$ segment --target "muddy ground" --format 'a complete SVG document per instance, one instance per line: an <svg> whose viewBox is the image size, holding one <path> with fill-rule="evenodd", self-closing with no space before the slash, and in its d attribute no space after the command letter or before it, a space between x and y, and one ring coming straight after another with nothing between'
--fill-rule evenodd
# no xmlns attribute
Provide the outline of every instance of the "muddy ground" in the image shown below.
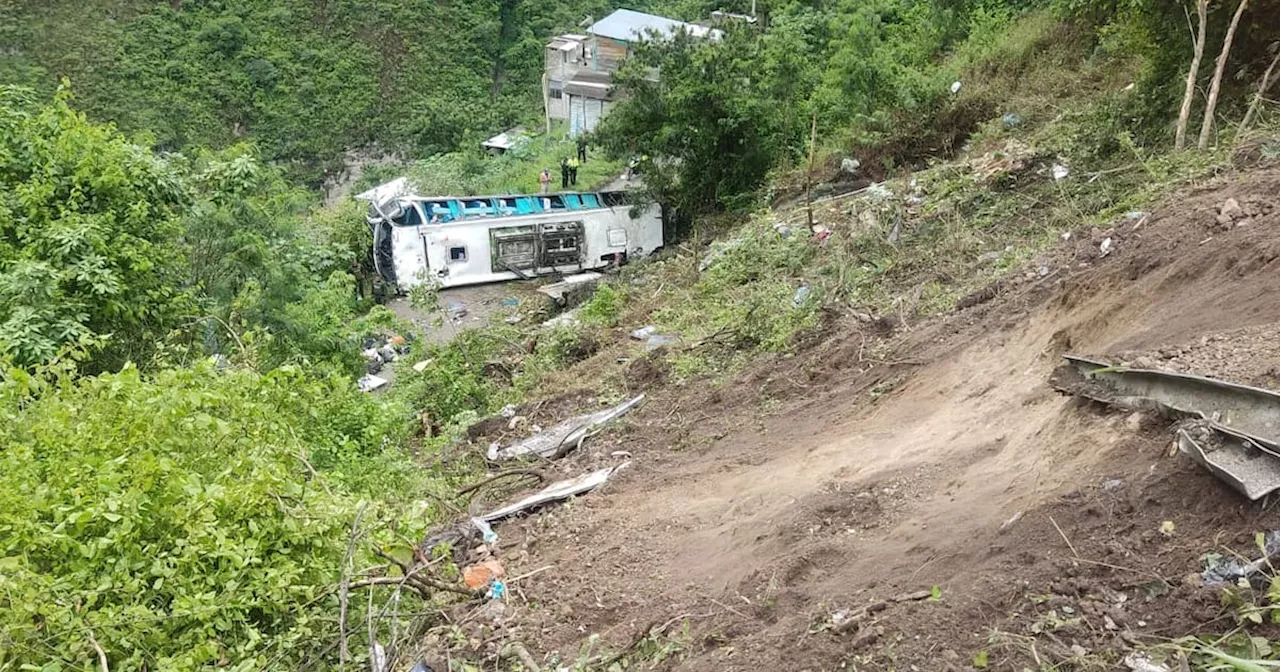
<svg viewBox="0 0 1280 672"><path fill-rule="evenodd" d="M433 656L519 640L546 669L584 659L609 664L619 649L660 670L819 670L1118 669L1128 651L1200 632L1224 632L1236 626L1219 589L1201 587L1197 578L1206 552L1251 552L1255 533L1280 527L1270 502L1251 503L1169 448L1172 436L1166 421L1056 394L1046 382L1066 351L1273 387L1280 381L1280 170L1229 175L1188 189L1140 219L1123 219L1113 229L1079 231L1031 265L1052 270L1015 276L949 317L885 333L852 317L840 317L829 339L797 357L762 363L730 384L674 387L647 370L634 379L651 397L618 426L547 469L563 477L620 461L614 451L629 452L632 464L602 489L570 503L499 525L500 553L511 577L542 570L512 583L510 598L500 611L469 618L470 642L427 641Z"/></svg>

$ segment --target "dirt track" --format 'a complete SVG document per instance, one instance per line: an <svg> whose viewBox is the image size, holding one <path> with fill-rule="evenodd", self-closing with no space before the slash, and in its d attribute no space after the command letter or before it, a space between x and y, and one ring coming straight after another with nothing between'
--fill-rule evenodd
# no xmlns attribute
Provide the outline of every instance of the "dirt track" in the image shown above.
<svg viewBox="0 0 1280 672"><path fill-rule="evenodd" d="M1062 352L1148 357L1158 366L1267 385L1280 369L1280 348L1272 337L1280 317L1280 171L1263 171L1190 190L1139 222L1125 221L1112 231L1078 232L1043 261L1056 270L1048 277L1006 286L992 301L894 335L887 363L871 361L863 326L850 321L842 334L794 361L771 362L727 388L657 389L623 432L599 438L559 467L567 473L610 461L610 451L624 449L634 455L632 467L599 493L502 528L504 557L515 574L551 564L554 568L522 582L505 624L540 650L560 650L570 663L589 632L621 647L649 625L688 615L690 628L683 653L664 664L680 670L971 669L975 653L986 651L991 669L1019 669L1059 662L1112 669L1131 644L1185 635L1201 627L1225 631L1215 591L1186 585L1185 576L1200 570L1199 556L1224 545L1248 550L1255 532L1279 527L1280 518L1248 502L1181 457L1166 455L1170 434L1158 418L1125 414L1055 394L1046 383ZM856 629L838 635L823 629L836 612L938 586L942 598L891 603ZM1242 225L1217 223L1218 206L1230 196L1257 213ZM1112 237L1115 251L1098 257L1100 238ZM1172 535L1159 531L1165 520L1175 523Z"/></svg>

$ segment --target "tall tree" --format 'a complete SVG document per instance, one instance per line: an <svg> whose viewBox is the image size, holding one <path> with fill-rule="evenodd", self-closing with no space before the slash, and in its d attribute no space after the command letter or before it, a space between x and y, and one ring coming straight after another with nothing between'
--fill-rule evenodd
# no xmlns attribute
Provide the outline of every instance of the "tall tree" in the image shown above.
<svg viewBox="0 0 1280 672"><path fill-rule="evenodd" d="M1208 0L1195 0L1198 27L1194 35L1193 48L1193 57L1187 73L1184 94L1175 131L1175 149L1181 150L1185 147L1186 131L1195 91L1195 86L1205 46Z"/></svg>
<svg viewBox="0 0 1280 672"><path fill-rule="evenodd" d="M1235 34L1242 15L1247 7L1248 0L1241 0L1234 14L1225 37L1223 46L1217 60L1207 99L1206 106L1199 137L1198 148L1202 150L1207 148L1212 134L1214 115L1221 87L1221 82L1229 57Z"/></svg>

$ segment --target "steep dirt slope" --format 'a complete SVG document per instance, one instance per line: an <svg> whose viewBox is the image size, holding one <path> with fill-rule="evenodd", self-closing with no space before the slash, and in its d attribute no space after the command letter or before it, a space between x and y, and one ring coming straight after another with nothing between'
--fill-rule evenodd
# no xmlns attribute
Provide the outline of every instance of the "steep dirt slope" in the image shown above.
<svg viewBox="0 0 1280 672"><path fill-rule="evenodd" d="M1165 456L1170 434L1159 419L1119 414L1055 394L1045 383L1063 353L1190 353L1217 342L1218 361L1231 361L1229 340L1242 329L1254 341L1280 318L1280 171L1260 171L1192 188L1140 220L1127 220L1111 231L1077 232L1041 262L1055 270L1048 276L1005 286L993 300L940 321L898 333L889 362L871 360L865 334L852 331L796 362L777 362L725 389L661 390L633 417L631 430L592 446L561 467L568 473L624 448L635 456L631 467L599 494L503 527L504 553L516 568L555 567L519 584L522 600L506 624L541 650L559 649L570 658L588 632L622 646L649 626L688 616L690 631L683 655L663 664L686 670L971 668L975 653L994 670L1071 659L1078 665L1111 664L1130 643L1180 635L1218 616L1216 593L1184 586L1180 577L1198 569L1197 557L1222 542L1251 539L1269 517L1180 457ZM825 631L835 613L923 589L942 599L907 600L877 611L856 634ZM1280 364L1273 348L1252 348L1251 363L1235 362L1232 375L1261 375ZM1219 210L1232 197L1245 214L1220 224ZM1158 532L1166 519L1177 526L1172 536ZM1099 244L1109 237L1113 251L1100 257Z"/></svg>

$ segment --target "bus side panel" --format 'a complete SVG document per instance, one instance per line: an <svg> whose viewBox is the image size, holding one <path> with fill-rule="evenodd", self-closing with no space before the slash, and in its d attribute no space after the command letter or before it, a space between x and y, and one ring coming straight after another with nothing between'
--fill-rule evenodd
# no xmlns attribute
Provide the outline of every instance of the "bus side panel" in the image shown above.
<svg viewBox="0 0 1280 672"><path fill-rule="evenodd" d="M631 207L619 207L613 209L619 212L626 224L628 243L628 255L632 258L647 256L664 245L661 207L653 203L640 209L637 218L630 218Z"/></svg>
<svg viewBox="0 0 1280 672"><path fill-rule="evenodd" d="M401 289L406 289L418 284L420 275L428 270L428 262L424 247L424 242L420 234L421 227L398 227L392 227L392 257L395 279Z"/></svg>

